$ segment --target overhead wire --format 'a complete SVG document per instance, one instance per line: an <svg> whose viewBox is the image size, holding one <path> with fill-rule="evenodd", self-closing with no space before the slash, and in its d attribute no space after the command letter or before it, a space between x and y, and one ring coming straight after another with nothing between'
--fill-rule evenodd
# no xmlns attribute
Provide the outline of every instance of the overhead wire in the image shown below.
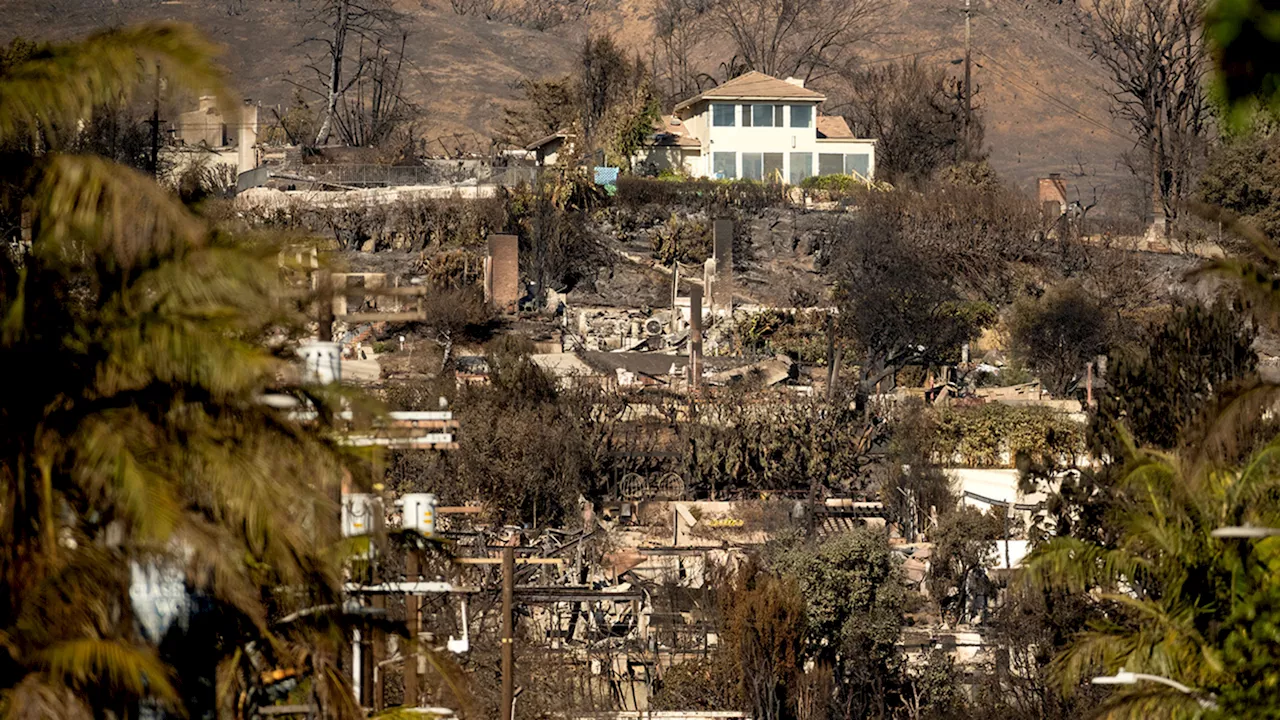
<svg viewBox="0 0 1280 720"><path fill-rule="evenodd" d="M918 58L948 50L961 48L963 46L957 43L920 51L884 58L879 58L862 64L861 67L867 67L909 58Z"/></svg>
<svg viewBox="0 0 1280 720"><path fill-rule="evenodd" d="M1066 101L1036 86L1034 82L1020 76L984 51L974 48L973 52L985 58L993 65L999 68L1004 72L997 72L989 68L984 68L1011 83L1036 94L1061 108L1075 117L1084 121L1103 131L1128 142L1134 142L1133 138L1117 130L1105 123L1083 113Z"/></svg>

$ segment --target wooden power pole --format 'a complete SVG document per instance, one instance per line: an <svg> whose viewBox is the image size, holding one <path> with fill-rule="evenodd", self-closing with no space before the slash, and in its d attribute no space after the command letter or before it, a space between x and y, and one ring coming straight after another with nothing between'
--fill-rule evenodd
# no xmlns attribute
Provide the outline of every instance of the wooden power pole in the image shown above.
<svg viewBox="0 0 1280 720"><path fill-rule="evenodd" d="M964 13L965 17L964 58L964 114L962 159L968 160L971 152L972 101L971 70L971 0L965 0Z"/></svg>
<svg viewBox="0 0 1280 720"><path fill-rule="evenodd" d="M419 705L419 692L418 661L420 654L421 619L420 614L421 597L416 595L405 595L406 615L410 639L403 670L403 707L416 709ZM405 580L414 583L420 579L420 561L417 548L411 548L405 559Z"/></svg>
<svg viewBox="0 0 1280 720"><path fill-rule="evenodd" d="M508 546L503 548L502 561L502 608L501 701L500 716L501 720L514 720L514 614L513 606L514 584L514 547Z"/></svg>

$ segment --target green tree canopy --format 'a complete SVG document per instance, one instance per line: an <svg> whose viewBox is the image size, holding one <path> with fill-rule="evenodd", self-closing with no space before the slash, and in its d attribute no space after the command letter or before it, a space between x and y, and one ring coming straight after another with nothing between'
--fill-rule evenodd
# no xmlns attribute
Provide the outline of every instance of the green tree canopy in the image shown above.
<svg viewBox="0 0 1280 720"><path fill-rule="evenodd" d="M1106 349L1109 329L1105 309L1077 283L1067 283L1051 288L1039 298L1024 298L1014 306L1009 326L1014 354L1038 375L1046 390L1056 397L1062 397L1075 390L1086 373L1086 364Z"/></svg>
<svg viewBox="0 0 1280 720"><path fill-rule="evenodd" d="M1115 540L1105 543L1058 536L1035 549L1026 562L1030 580L1038 587L1087 594L1099 602L1087 626L1054 661L1055 670L1065 687L1073 687L1094 674L1109 674L1120 668L1167 677L1199 690L1202 699L1208 692L1242 693L1248 677L1228 671L1224 650L1230 637L1247 637L1251 617L1234 613L1242 602L1256 602L1259 582L1273 585L1275 576L1257 572L1258 557L1240 551L1236 544L1212 538L1209 532L1218 527L1245 524L1273 527L1280 522L1280 507L1275 489L1275 461L1280 444L1273 441L1236 466L1213 461L1213 449L1202 445L1176 454L1132 449L1123 487L1128 498ZM1202 710L1195 697L1159 686L1143 685L1117 691L1107 706L1116 716L1196 717ZM1233 657L1245 669L1257 656L1237 645Z"/></svg>
<svg viewBox="0 0 1280 720"><path fill-rule="evenodd" d="M1137 351L1118 351L1109 356L1105 392L1098 393L1098 407L1091 420L1091 450L1098 455L1122 458L1123 445L1116 428L1120 422L1127 427L1135 444L1168 450L1177 446L1192 423L1209 408L1216 394L1249 378L1254 373L1258 359L1252 347L1256 333L1248 319L1224 300L1211 305L1195 303L1173 307L1165 319L1151 327Z"/></svg>
<svg viewBox="0 0 1280 720"><path fill-rule="evenodd" d="M188 26L154 24L99 33L79 42L45 46L0 69L0 144L11 150L23 181L0 186L9 205L27 212L30 244L0 253L0 363L13 381L0 412L0 631L6 650L0 663L0 712L8 717L70 718L131 717L142 703L182 715L203 715L238 703L240 690L257 683L262 667L294 667L310 678L310 699L332 717L360 716L337 664L342 635L339 567L322 520L338 512L329 498L347 474L345 458L324 435L263 405L263 393L286 393L326 414L325 395L280 379L291 376L290 333L298 318L278 306L276 252L217 233L151 179L101 157L68 154L95 108L131 96L159 70L171 82L195 91L224 88L210 44ZM159 651L165 629L153 600L134 594L142 578L214 607L217 627L201 638L195 674Z"/></svg>
<svg viewBox="0 0 1280 720"><path fill-rule="evenodd" d="M903 659L897 645L904 622L904 612L908 601L898 556L890 550L884 533L868 527L854 532L832 536L820 542L801 544L780 550L770 564L775 572L797 580L805 598L808 624L807 652L819 664L831 667L838 690L836 702L846 717L880 717L895 705L900 688Z"/></svg>

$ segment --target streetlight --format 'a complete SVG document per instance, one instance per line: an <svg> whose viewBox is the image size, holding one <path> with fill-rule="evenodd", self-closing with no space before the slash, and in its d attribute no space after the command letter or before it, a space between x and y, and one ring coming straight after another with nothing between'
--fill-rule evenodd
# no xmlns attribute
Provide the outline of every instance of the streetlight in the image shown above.
<svg viewBox="0 0 1280 720"><path fill-rule="evenodd" d="M1210 533L1211 537L1222 539L1261 539L1280 535L1280 528L1259 527L1251 525L1229 526L1215 529Z"/></svg>
<svg viewBox="0 0 1280 720"><path fill-rule="evenodd" d="M1205 709L1218 709L1212 698L1198 697L1198 693L1189 687L1173 680L1159 676L1141 673L1128 672L1122 667L1114 676L1100 676L1092 678L1092 684L1099 685L1134 685L1141 681L1153 682L1165 685L1192 697Z"/></svg>

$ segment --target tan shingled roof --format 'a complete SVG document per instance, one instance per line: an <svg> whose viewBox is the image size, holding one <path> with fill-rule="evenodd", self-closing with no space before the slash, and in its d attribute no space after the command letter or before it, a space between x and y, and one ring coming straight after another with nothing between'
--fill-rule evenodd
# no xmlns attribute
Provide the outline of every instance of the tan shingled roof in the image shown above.
<svg viewBox="0 0 1280 720"><path fill-rule="evenodd" d="M856 139L854 135L844 118L839 116L831 116L819 115L816 120L817 139Z"/></svg>
<svg viewBox="0 0 1280 720"><path fill-rule="evenodd" d="M678 104L675 109L680 110L702 100L720 99L725 100L771 100L778 99L824 101L826 96L815 91L754 71L750 71Z"/></svg>
<svg viewBox="0 0 1280 720"><path fill-rule="evenodd" d="M653 134L651 141L654 146L665 147L701 147L701 143L689 134L687 126L673 115L663 115L653 123Z"/></svg>
<svg viewBox="0 0 1280 720"><path fill-rule="evenodd" d="M528 151L533 151L550 143L557 140L564 140L573 137L573 134L566 130L562 130L537 140L527 145L524 149Z"/></svg>

